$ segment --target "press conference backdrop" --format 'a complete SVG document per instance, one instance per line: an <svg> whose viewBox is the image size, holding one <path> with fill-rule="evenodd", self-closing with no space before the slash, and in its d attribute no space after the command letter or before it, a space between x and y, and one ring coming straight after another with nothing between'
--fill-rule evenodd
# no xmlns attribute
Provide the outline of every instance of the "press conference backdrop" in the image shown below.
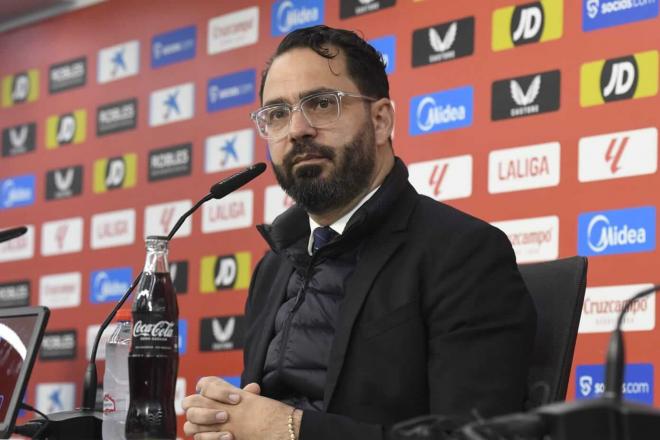
<svg viewBox="0 0 660 440"><path fill-rule="evenodd" d="M622 302L637 290L660 281L660 257L656 249L658 190L658 57L660 34L657 0L485 0L465 2L433 0L385 0L113 1L0 35L0 126L2 132L0 228L28 224L29 233L0 247L0 303L4 306L39 304L52 308L48 331L25 399L47 413L79 406L81 378L98 325L144 264L144 235L166 234L177 218L215 182L255 162L268 160L266 143L257 136L247 113L259 106L258 89L261 70L283 35L294 29L321 23L360 31L385 56L396 112L395 151L409 166L411 180L419 192L492 222L509 236L520 264L579 254L591 257L588 285L568 398L587 399L602 394L604 348ZM236 383L242 369L243 311L250 275L266 247L253 225L271 221L291 203L269 173L225 199L208 203L187 222L170 245L171 268L180 307L180 361L177 403L204 375L218 375ZM628 353L624 393L629 399L658 405L654 384L660 359L654 296L636 304L625 323Z"/></svg>

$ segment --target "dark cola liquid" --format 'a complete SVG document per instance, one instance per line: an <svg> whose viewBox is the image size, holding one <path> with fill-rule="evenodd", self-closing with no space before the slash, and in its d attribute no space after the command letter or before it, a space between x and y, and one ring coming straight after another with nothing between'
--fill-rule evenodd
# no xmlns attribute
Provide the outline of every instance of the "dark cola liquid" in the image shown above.
<svg viewBox="0 0 660 440"><path fill-rule="evenodd" d="M169 273L154 273L144 272L135 293L132 311L133 321L131 350L129 356L130 401L126 423L126 439L176 439L176 416L174 406L175 390L178 366L178 310L175 293Z"/></svg>

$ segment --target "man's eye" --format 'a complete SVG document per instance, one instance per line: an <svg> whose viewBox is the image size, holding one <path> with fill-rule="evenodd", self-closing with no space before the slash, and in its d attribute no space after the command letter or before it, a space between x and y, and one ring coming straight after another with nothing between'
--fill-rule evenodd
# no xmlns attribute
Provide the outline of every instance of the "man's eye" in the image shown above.
<svg viewBox="0 0 660 440"><path fill-rule="evenodd" d="M284 109L273 109L268 113L267 120L270 122L276 122L286 118L288 112Z"/></svg>
<svg viewBox="0 0 660 440"><path fill-rule="evenodd" d="M329 108L333 105L332 98L325 96L321 96L312 99L309 103L309 108L313 110L325 110Z"/></svg>

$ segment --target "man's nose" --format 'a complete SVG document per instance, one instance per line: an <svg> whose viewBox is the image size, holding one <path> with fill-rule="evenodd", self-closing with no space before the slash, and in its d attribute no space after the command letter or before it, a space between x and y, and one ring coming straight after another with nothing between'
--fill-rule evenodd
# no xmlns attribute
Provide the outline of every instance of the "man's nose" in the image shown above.
<svg viewBox="0 0 660 440"><path fill-rule="evenodd" d="M289 135L290 139L299 139L306 136L314 136L316 133L316 129L311 126L301 111L300 110L292 112L291 117Z"/></svg>

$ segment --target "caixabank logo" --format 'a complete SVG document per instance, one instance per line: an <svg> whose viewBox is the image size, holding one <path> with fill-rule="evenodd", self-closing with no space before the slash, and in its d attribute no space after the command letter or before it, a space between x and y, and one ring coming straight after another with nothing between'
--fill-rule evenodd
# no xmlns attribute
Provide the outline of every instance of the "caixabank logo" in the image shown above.
<svg viewBox="0 0 660 440"><path fill-rule="evenodd" d="M87 114L85 109L79 109L72 112L59 115L54 115L49 117L46 122L46 149L55 149L59 147L71 144L79 144L85 141L86 137Z"/></svg>
<svg viewBox="0 0 660 440"><path fill-rule="evenodd" d="M652 364L641 364L626 364L622 387L622 392L623 396L626 400L633 401L649 405L653 405L654 387L654 368ZM605 390L605 369L603 365L577 365L575 375L575 395L577 400L588 399L592 399L601 397Z"/></svg>
<svg viewBox="0 0 660 440"><path fill-rule="evenodd" d="M578 254L584 256L592 256L655 251L656 245L656 208L651 206L624 209L592 212L580 214L578 220Z"/></svg>
<svg viewBox="0 0 660 440"><path fill-rule="evenodd" d="M36 123L26 123L2 129L2 157L11 157L28 153L34 151L36 148Z"/></svg>
<svg viewBox="0 0 660 440"><path fill-rule="evenodd" d="M598 105L617 101L655 96L658 91L658 50L653 50L616 58L600 60L583 64L580 73L580 106L585 107Z"/></svg>
<svg viewBox="0 0 660 440"><path fill-rule="evenodd" d="M417 67L437 63L444 62L467 56L472 55L474 50L474 35L475 21L474 16L460 19L415 30L413 33L413 48L412 63L413 67Z"/></svg>
<svg viewBox="0 0 660 440"><path fill-rule="evenodd" d="M242 349L244 345L245 329L244 316L222 316L218 317L203 318L200 322L200 351L226 351Z"/></svg>
<svg viewBox="0 0 660 440"><path fill-rule="evenodd" d="M543 42L559 39L563 33L563 0L542 0L520 5L514 5L496 9L492 16L492 51L501 51L527 44Z"/></svg>
<svg viewBox="0 0 660 440"><path fill-rule="evenodd" d="M94 193L103 193L110 190L135 187L137 178L137 154L133 153L128 153L121 156L100 159L94 162L94 166L93 189Z"/></svg>
<svg viewBox="0 0 660 440"><path fill-rule="evenodd" d="M655 0L582 0L582 27L583 31L590 31L654 18L658 16L659 1Z"/></svg>
<svg viewBox="0 0 660 440"><path fill-rule="evenodd" d="M271 9L271 32L273 36L280 36L297 29L312 26L323 24L324 20L324 0L277 0L273 5Z"/></svg>
<svg viewBox="0 0 660 440"><path fill-rule="evenodd" d="M560 108L560 71L556 70L496 81L492 85L491 117L494 121L520 117L555 111Z"/></svg>
<svg viewBox="0 0 660 440"><path fill-rule="evenodd" d="M31 69L24 72L17 73L13 75L9 75L2 78L2 107L11 107L17 104L32 102L38 99L39 95L39 73L37 69Z"/></svg>
<svg viewBox="0 0 660 440"><path fill-rule="evenodd" d="M200 270L200 291L203 293L211 293L220 290L237 290L249 288L251 264L251 254L248 252L239 252L234 254L221 256L206 256L201 259Z"/></svg>
<svg viewBox="0 0 660 440"><path fill-rule="evenodd" d="M411 135L419 135L465 127L472 125L473 115L474 90L472 86L467 86L434 93L413 97L410 104L409 131Z"/></svg>
<svg viewBox="0 0 660 440"><path fill-rule="evenodd" d="M340 7L340 17L343 19L364 14L378 11L382 9L395 6L397 0L341 0Z"/></svg>

